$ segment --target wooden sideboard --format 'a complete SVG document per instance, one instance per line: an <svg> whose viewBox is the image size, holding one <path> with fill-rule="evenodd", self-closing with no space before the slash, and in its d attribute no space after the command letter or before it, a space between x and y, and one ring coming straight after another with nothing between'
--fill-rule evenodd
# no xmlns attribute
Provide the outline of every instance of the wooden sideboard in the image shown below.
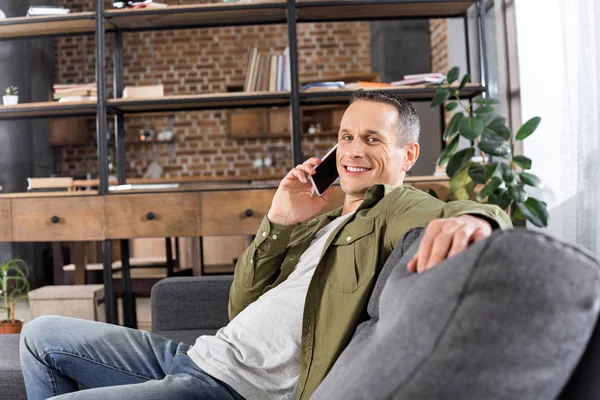
<svg viewBox="0 0 600 400"><path fill-rule="evenodd" d="M100 241L107 239L127 239L147 237L218 236L237 235L251 235L255 233L262 219L269 210L276 186L226 185L213 185L208 188L183 186L177 190L146 192L132 191L123 194L89 195L85 192L31 193L0 195L0 228L0 242ZM343 203L344 193L336 186L332 198L324 211L334 209ZM435 186L436 191L447 190L447 181L441 179L437 181L411 183L420 188Z"/></svg>

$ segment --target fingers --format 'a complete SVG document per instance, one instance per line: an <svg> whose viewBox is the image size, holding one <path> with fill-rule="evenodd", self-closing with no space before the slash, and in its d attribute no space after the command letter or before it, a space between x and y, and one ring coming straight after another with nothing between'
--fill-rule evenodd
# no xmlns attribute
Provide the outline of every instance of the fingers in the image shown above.
<svg viewBox="0 0 600 400"><path fill-rule="evenodd" d="M410 272L417 273L425 272L446 259L458 254L468 248L470 244L486 238L492 233L491 225L482 219L470 216L462 216L455 218L433 220L428 224L417 253L413 259L408 263L407 268Z"/></svg>
<svg viewBox="0 0 600 400"><path fill-rule="evenodd" d="M316 173L315 167L321 163L321 159L313 157L307 160L303 164L299 164L294 168L287 173L286 178L291 179L295 179L305 184L308 183L308 176L312 175Z"/></svg>
<svg viewBox="0 0 600 400"><path fill-rule="evenodd" d="M409 263L409 271L414 272L419 272L419 267L423 267L425 265L429 258L435 237L441 232L442 228L443 220L437 219L439 220L434 220L429 223L425 231L425 233L421 241L418 252L413 259Z"/></svg>

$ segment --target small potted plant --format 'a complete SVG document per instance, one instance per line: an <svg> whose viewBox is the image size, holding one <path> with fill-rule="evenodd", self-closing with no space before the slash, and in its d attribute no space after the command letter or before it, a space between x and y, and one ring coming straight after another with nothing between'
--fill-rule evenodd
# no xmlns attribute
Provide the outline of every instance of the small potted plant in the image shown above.
<svg viewBox="0 0 600 400"><path fill-rule="evenodd" d="M3 101L5 106L15 105L18 104L18 88L15 86L11 86L6 87L6 93L3 97Z"/></svg>
<svg viewBox="0 0 600 400"><path fill-rule="evenodd" d="M28 299L29 286L28 277L28 271L26 263L19 259L15 259L0 264L0 295L3 301L3 306L0 302L0 309L6 310L6 320L0 319L0 334L12 334L21 332L22 324L22 320L15 320L15 303L20 299Z"/></svg>

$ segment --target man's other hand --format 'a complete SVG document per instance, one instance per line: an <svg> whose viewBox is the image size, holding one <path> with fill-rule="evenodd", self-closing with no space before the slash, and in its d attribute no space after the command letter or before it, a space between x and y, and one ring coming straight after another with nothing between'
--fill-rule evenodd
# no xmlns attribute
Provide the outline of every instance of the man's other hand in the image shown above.
<svg viewBox="0 0 600 400"><path fill-rule="evenodd" d="M297 166L288 172L281 182L275 195L270 209L267 216L270 221L281 225L293 225L308 220L320 212L327 203L333 191L332 186L319 197L313 198L314 189L308 177L316 173L315 168L322 162L317 158L311 158Z"/></svg>
<svg viewBox="0 0 600 400"><path fill-rule="evenodd" d="M468 215L463 215L458 217L443 219L437 219L430 222L427 226L418 251L414 258L408 264L408 271L415 273L422 273L432 268L442 261L459 253L466 249L470 244L486 238L491 235L492 231L491 225L483 219Z"/></svg>

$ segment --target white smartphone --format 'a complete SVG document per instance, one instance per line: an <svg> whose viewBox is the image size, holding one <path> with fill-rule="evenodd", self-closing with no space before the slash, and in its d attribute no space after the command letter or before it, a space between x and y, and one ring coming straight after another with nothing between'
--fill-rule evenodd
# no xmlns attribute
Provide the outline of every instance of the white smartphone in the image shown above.
<svg viewBox="0 0 600 400"><path fill-rule="evenodd" d="M321 158L322 162L315 168L316 174L309 176L311 182L316 193L320 196L336 181L339 176L337 169L336 152L337 144L329 150L325 156Z"/></svg>

